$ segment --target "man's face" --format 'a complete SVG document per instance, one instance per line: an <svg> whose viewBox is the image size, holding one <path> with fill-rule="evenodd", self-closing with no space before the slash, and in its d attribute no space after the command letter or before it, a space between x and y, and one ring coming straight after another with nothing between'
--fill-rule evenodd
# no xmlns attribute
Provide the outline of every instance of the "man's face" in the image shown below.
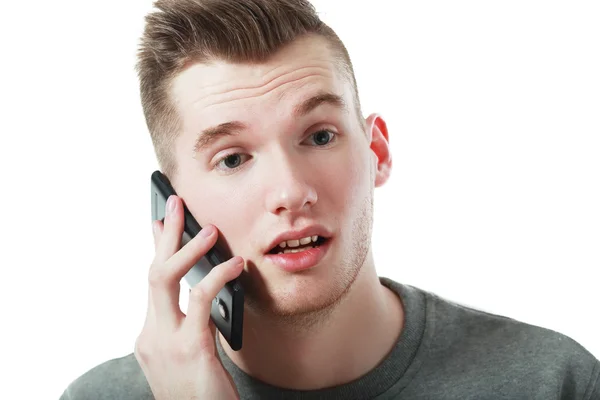
<svg viewBox="0 0 600 400"><path fill-rule="evenodd" d="M371 236L373 192L377 157L370 147L370 132L365 133L360 126L350 84L339 72L324 41L312 37L295 41L266 63L258 65L243 64L237 65L218 61L192 65L175 78L171 94L182 121L182 130L175 144L175 155L178 168L177 176L170 177L176 190L201 225L215 224L234 255L242 256L247 262L243 280L248 308L262 315L295 316L325 309L338 301L355 280L369 253ZM328 238L327 251L313 268L290 273L268 259L269 244L281 233L317 225L323 228ZM208 129L233 121L238 121L228 127L232 134L200 134ZM338 95L344 104L335 101L334 96L323 96L321 100L299 107L304 101L320 94Z"/></svg>

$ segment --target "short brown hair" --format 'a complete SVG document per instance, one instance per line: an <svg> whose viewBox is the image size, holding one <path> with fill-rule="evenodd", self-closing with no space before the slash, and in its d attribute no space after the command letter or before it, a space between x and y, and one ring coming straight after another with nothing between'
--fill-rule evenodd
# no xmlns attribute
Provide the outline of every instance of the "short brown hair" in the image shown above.
<svg viewBox="0 0 600 400"><path fill-rule="evenodd" d="M308 0L156 0L153 6L159 10L146 15L145 26L141 41L136 68L139 76L141 101L144 113L161 170L168 176L175 174L177 167L173 156L172 145L180 130L180 121L174 106L169 97L169 88L173 78L187 66L193 63L215 59L237 63L265 62L285 45L305 35L314 34L326 39L341 71L353 86L354 98L358 117L362 122L357 87L353 69L348 52L336 33L319 18L313 5Z"/></svg>

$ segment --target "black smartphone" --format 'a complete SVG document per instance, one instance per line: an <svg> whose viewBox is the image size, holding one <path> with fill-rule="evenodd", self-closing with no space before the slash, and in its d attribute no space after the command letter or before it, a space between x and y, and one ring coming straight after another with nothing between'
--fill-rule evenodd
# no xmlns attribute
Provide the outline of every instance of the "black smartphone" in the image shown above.
<svg viewBox="0 0 600 400"><path fill-rule="evenodd" d="M244 308L244 291L237 278L225 285L212 302L211 313L211 319L233 350L239 350L242 346L243 312ZM190 288L194 286L199 282L216 266L234 257L217 242L191 269L184 277ZM176 195L175 191L167 177L158 170L151 174L151 197L152 219L164 221L167 198L171 195ZM183 246L199 233L202 228L191 214L183 201L184 212L184 227L181 244Z"/></svg>

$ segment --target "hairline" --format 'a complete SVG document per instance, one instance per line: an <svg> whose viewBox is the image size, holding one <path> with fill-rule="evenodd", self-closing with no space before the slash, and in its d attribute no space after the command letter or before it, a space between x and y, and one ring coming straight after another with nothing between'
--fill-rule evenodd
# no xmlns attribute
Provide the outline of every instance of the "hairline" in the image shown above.
<svg viewBox="0 0 600 400"><path fill-rule="evenodd" d="M176 78L188 68L194 65L203 64L207 65L213 62L220 62L236 64L236 61L213 53L191 51L179 60L173 68L165 73L153 90L144 93L147 95L154 96L156 100L148 102L149 106L158 108L148 108L143 111L148 115L154 115L151 133L157 151L160 156L163 171L167 176L177 174L178 167L174 149L175 142L182 132L182 117L177 109L176 100L173 96L173 85ZM329 32L310 31L297 36L263 59L255 61L244 61L240 64L260 64L269 62L286 48L303 39L324 41L330 59L339 78L350 85L352 106L347 107L353 109L360 130L366 134L366 124L362 113L356 78L349 54L340 38L338 38L333 31Z"/></svg>

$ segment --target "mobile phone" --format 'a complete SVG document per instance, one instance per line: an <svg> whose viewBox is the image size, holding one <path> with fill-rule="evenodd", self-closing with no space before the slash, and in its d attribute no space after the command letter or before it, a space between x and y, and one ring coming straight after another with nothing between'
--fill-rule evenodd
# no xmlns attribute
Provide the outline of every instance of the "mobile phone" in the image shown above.
<svg viewBox="0 0 600 400"><path fill-rule="evenodd" d="M212 302L211 309L211 318L213 322L233 350L239 350L242 346L243 313L244 309L244 291L237 278L225 285ZM209 273L211 269L233 257L218 241L215 245L196 263L184 277L190 288L194 286L199 282ZM159 171L154 171L151 176L151 197L152 219L164 221L167 198L171 195L176 195L175 191L167 177ZM183 246L199 233L202 228L189 211L186 205L182 200L184 211L184 227L181 244Z"/></svg>

